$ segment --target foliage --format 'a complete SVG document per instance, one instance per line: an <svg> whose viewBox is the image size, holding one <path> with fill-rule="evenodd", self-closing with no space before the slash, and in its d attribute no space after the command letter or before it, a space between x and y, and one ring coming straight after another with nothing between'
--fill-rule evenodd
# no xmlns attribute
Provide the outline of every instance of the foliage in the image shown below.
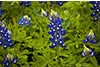
<svg viewBox="0 0 100 67"><path fill-rule="evenodd" d="M99 24L100 25L99 21L93 22L93 17L90 16L91 12L92 13L94 12L89 8L93 6L92 5L89 1L70 1L65 3L61 6L60 6L56 4L50 4L50 2L47 2L47 4L41 4L38 2L32 1L30 4L32 5L29 7L25 7L24 5L20 6L19 1L13 1L15 2L9 1L10 2L4 1L6 2L2 2L2 7L0 7L1 10L2 8L2 15L0 18L0 20L6 19L5 20L4 24L5 23L7 27L12 33L12 38L14 45L12 48L8 47L5 51L1 45L0 50L0 67L4 67L4 64L1 62L5 59L2 59L9 53L13 54L18 60L17 64L12 64L12 66L10 67L100 67L99 59L100 59L99 55L100 53L100 41L99 43L100 37L100 28ZM60 47L56 49L52 49L48 47L52 44L49 39L52 36L48 34L49 29L47 25L51 22L47 19L49 18L42 18L40 17L41 13L40 10L41 8L45 10L46 10L49 14L51 9L52 9L58 13L61 19L62 17L63 19L63 21L62 26L65 31L66 29L66 35L62 36L65 37L64 44L68 46L64 49ZM98 42L97 44L87 43L85 45L90 47L90 48L94 50L95 54L95 56L93 57L82 57L83 46L84 44L83 40L85 40L90 30L91 29L92 29L96 37L95 40L99 41ZM19 19L23 17L25 15L29 15L27 16L31 17L30 26L22 26L18 24Z"/></svg>

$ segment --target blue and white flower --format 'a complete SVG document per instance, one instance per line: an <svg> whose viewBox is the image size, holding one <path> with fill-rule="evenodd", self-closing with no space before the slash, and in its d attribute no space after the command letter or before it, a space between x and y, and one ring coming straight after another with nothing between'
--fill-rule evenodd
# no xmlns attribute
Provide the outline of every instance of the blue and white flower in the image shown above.
<svg viewBox="0 0 100 67"><path fill-rule="evenodd" d="M61 45L59 46L66 48L66 45L64 45L63 40L66 39L61 37L64 35L65 35L65 29L64 31L61 25L63 20L64 19L60 19L58 13L53 11L52 9L51 11L51 15L49 17L50 22L51 20L50 25L47 26L50 28L50 31L47 33L53 36L50 38L51 43L52 41L52 46L49 47L52 48L53 48L57 46L57 45ZM53 19L50 19L51 18Z"/></svg>
<svg viewBox="0 0 100 67"><path fill-rule="evenodd" d="M4 49L6 49L9 45L9 47L13 47L15 45L11 43L14 41L12 40L11 39L11 31L7 30L9 29L4 25L6 24L1 23L0 26L0 47L2 44Z"/></svg>
<svg viewBox="0 0 100 67"><path fill-rule="evenodd" d="M47 17L48 15L48 13L42 9L41 10L41 17Z"/></svg>
<svg viewBox="0 0 100 67"><path fill-rule="evenodd" d="M26 15L22 18L20 18L20 22L18 22L18 24L23 26L25 24L28 26L30 26L30 23L31 19L32 18L28 17L28 15Z"/></svg>
<svg viewBox="0 0 100 67"><path fill-rule="evenodd" d="M84 44L84 49L82 53L82 57L88 56L92 55L90 56L93 56L95 55L94 51L93 51L89 48L87 48Z"/></svg>
<svg viewBox="0 0 100 67"><path fill-rule="evenodd" d="M16 58L12 55L8 53L6 57L4 59L3 64L7 65L5 66L8 67L11 65L9 64L14 64L12 63L16 64L18 61L19 60L15 59Z"/></svg>
<svg viewBox="0 0 100 67"><path fill-rule="evenodd" d="M50 21L57 22L59 18L59 16L57 12L54 11L51 9L51 13L50 15L49 18L48 18ZM57 17L58 19L56 19ZM56 19L56 20L55 19Z"/></svg>
<svg viewBox="0 0 100 67"><path fill-rule="evenodd" d="M90 30L90 32L87 36L85 41L84 39L84 43L88 43L88 42L92 43L96 43L99 42L94 40L95 38L95 36L92 30Z"/></svg>

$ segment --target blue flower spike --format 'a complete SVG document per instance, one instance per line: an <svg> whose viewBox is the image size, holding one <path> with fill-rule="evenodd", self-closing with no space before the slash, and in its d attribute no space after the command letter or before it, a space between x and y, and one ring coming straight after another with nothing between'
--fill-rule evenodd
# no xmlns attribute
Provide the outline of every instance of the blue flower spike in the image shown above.
<svg viewBox="0 0 100 67"><path fill-rule="evenodd" d="M41 17L47 17L48 15L48 13L42 9L41 10Z"/></svg>
<svg viewBox="0 0 100 67"><path fill-rule="evenodd" d="M91 7L91 10L95 10L94 11L91 15L93 18L94 16L94 22L98 21L100 19L98 18L100 15L100 1L91 1L91 5L92 3L93 7Z"/></svg>
<svg viewBox="0 0 100 67"><path fill-rule="evenodd" d="M20 18L20 22L18 22L18 24L23 26L25 24L28 26L30 26L30 23L31 19L32 18L28 17L28 15L26 15L22 18Z"/></svg>
<svg viewBox="0 0 100 67"><path fill-rule="evenodd" d="M8 53L6 57L4 59L3 64L7 65L5 66L8 67L11 65L9 64L14 64L12 63L16 64L18 61L19 60L15 59L15 57L9 53Z"/></svg>
<svg viewBox="0 0 100 67"><path fill-rule="evenodd" d="M6 49L9 45L9 47L13 47L15 45L11 43L14 41L12 40L11 39L11 31L9 31L7 27L4 25L6 24L0 23L0 47L2 44L4 49Z"/></svg>
<svg viewBox="0 0 100 67"><path fill-rule="evenodd" d="M82 53L82 57L89 56L94 56L95 55L94 51L93 51L89 48L87 48L84 44L84 49Z"/></svg>
<svg viewBox="0 0 100 67"><path fill-rule="evenodd" d="M62 47L65 48L68 46L64 45L63 40L66 39L61 37L64 35L65 35L65 30L63 30L61 25L63 20L64 19L60 19L58 13L52 10L51 9L51 13L49 17L50 22L51 20L50 25L47 26L50 28L50 31L47 33L53 36L50 38L50 40L52 43L52 45L48 47L53 48L57 46L57 45Z"/></svg>
<svg viewBox="0 0 100 67"><path fill-rule="evenodd" d="M98 41L93 40L95 39L95 36L92 30L90 30L90 32L87 36L86 40L84 40L84 43L89 43L87 42L94 43L96 44Z"/></svg>

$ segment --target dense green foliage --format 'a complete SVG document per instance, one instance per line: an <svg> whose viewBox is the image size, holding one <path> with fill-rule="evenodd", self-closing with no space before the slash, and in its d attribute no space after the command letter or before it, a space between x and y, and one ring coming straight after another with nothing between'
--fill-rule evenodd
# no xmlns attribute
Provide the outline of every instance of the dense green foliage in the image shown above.
<svg viewBox="0 0 100 67"><path fill-rule="evenodd" d="M91 29L92 29L96 36L96 40L99 41L100 39L99 35L100 33L100 21L94 22L93 21L94 18L89 15L94 11L89 10L91 9L89 8L93 6L91 4L88 0L87 2L83 1L77 1L79 2L72 1L64 3L63 6L60 6L55 4L51 5L49 2L46 4L39 4L39 2L32 1L30 7L21 6L20 7L19 2L15 1L13 2L9 2L9 5L8 2L2 2L2 6L1 9L3 10L3 14L1 18L0 16L0 20L6 19L4 23L5 23L8 28L8 29L12 31L12 37L14 45L12 48L8 47L5 51L3 48L3 46L0 46L0 67L4 67L4 64L1 62L3 61L5 56L9 53L13 54L18 60L18 63L16 64L11 65L11 67L100 67L100 56L99 58L100 50L100 42L99 42L96 44L88 43L84 45L86 45L93 49L95 53L95 56L93 57L82 57L81 54L83 50L83 44L84 46L83 40L85 40L90 30ZM64 30L66 30L66 34L64 37L66 38L64 42L65 45L67 45L67 49L66 47L65 49L60 47L58 48L51 49L48 47L52 44L49 40L50 37L52 36L48 34L49 29L50 30L47 25L51 22L47 19L49 18L40 18L41 12L40 10L41 8L50 13L50 10L53 9L53 10L58 12L59 16L64 19L63 23L62 24ZM31 25L27 27L28 26L24 26L18 25L18 23L19 19L23 17L25 15L29 15L27 16L31 17Z"/></svg>

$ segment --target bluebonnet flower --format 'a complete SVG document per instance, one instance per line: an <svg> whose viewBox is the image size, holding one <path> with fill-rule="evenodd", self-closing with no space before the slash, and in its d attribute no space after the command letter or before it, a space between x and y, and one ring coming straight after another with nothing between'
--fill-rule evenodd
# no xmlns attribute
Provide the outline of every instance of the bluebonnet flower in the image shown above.
<svg viewBox="0 0 100 67"><path fill-rule="evenodd" d="M64 3L68 1L57 1L56 4L59 4L57 5L62 6L63 4Z"/></svg>
<svg viewBox="0 0 100 67"><path fill-rule="evenodd" d="M4 49L6 49L9 45L9 47L13 47L15 45L11 43L14 41L12 40L11 39L11 33L5 25L6 24L0 23L0 47L2 44Z"/></svg>
<svg viewBox="0 0 100 67"><path fill-rule="evenodd" d="M41 10L41 17L47 17L48 15L48 13L42 9Z"/></svg>
<svg viewBox="0 0 100 67"><path fill-rule="evenodd" d="M88 43L88 42L92 43L96 43L98 42L94 40L95 38L95 36L92 30L90 30L90 32L87 36L85 41L84 39L84 43Z"/></svg>
<svg viewBox="0 0 100 67"><path fill-rule="evenodd" d="M21 0L20 5L23 5L23 3L25 7L29 7L31 4L30 5L31 1L22 1Z"/></svg>
<svg viewBox="0 0 100 67"><path fill-rule="evenodd" d="M57 4L60 6L64 5L62 4L68 1L56 1L56 5ZM47 3L47 1L39 1L40 5L42 3ZM53 2L55 1L50 1L51 4L55 3Z"/></svg>
<svg viewBox="0 0 100 67"><path fill-rule="evenodd" d="M51 20L50 25L47 26L50 28L50 31L47 33L53 36L50 38L50 41L54 44L51 44L53 45L48 47L53 48L57 46L57 45L61 45L59 46L66 48L66 45L64 45L63 40L66 39L61 36L65 35L65 30L63 30L61 25L63 20L64 19L60 19L58 13L53 11L52 9L51 11L51 15L49 17L50 22Z"/></svg>
<svg viewBox="0 0 100 67"><path fill-rule="evenodd" d="M8 53L6 57L4 59L3 64L7 65L5 66L8 67L9 67L9 65L14 63L15 65L18 61L17 58L16 60L14 56Z"/></svg>
<svg viewBox="0 0 100 67"><path fill-rule="evenodd" d="M0 9L0 18L2 15L2 9ZM0 8L2 5L1 4L1 0L0 3Z"/></svg>
<svg viewBox="0 0 100 67"><path fill-rule="evenodd" d="M100 10L100 1L91 1L91 2L93 6L92 8L91 6L91 10L95 10L94 11L91 15L92 17L96 17L94 19L94 21L98 21L99 18L97 17L100 17L100 12L99 14Z"/></svg>
<svg viewBox="0 0 100 67"><path fill-rule="evenodd" d="M82 57L89 56L89 55L94 56L95 55L94 51L93 51L89 48L87 48L84 44L84 49L82 53Z"/></svg>
<svg viewBox="0 0 100 67"><path fill-rule="evenodd" d="M18 22L18 24L23 26L25 24L28 26L30 26L30 22L31 18L26 15L22 18L20 18L20 22Z"/></svg>

